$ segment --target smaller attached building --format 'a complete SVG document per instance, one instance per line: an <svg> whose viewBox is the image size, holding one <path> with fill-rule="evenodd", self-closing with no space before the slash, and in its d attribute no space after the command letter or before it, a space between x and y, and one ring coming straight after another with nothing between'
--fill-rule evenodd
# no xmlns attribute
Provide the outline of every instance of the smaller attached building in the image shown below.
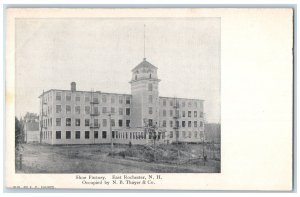
<svg viewBox="0 0 300 197"><path fill-rule="evenodd" d="M25 139L24 139L26 143L39 143L40 139L40 137L39 122L36 120L28 120L27 122L26 120L24 127Z"/></svg>

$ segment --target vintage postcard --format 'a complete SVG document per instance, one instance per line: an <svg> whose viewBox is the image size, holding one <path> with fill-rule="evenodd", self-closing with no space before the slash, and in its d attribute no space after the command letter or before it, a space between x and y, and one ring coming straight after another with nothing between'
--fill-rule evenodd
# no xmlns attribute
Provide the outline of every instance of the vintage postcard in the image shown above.
<svg viewBox="0 0 300 197"><path fill-rule="evenodd" d="M41 9L7 9L6 46L6 94L5 183L7 188L50 189L60 188L77 189L153 189L184 190L292 190L292 125L293 9L75 9Z"/></svg>

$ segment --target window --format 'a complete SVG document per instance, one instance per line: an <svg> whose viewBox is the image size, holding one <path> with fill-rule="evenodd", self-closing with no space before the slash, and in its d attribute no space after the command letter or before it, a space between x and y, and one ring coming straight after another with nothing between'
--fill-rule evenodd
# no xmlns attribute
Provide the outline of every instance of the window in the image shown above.
<svg viewBox="0 0 300 197"><path fill-rule="evenodd" d="M78 102L80 101L80 95L78 94L76 94L75 101Z"/></svg>
<svg viewBox="0 0 300 197"><path fill-rule="evenodd" d="M75 112L76 114L80 114L80 106L75 106Z"/></svg>
<svg viewBox="0 0 300 197"><path fill-rule="evenodd" d="M179 138L179 131L176 131L176 138Z"/></svg>
<svg viewBox="0 0 300 197"><path fill-rule="evenodd" d="M163 106L166 106L166 101L167 100L163 99Z"/></svg>
<svg viewBox="0 0 300 197"><path fill-rule="evenodd" d="M105 139L107 138L107 132L106 131L102 131L102 138Z"/></svg>
<svg viewBox="0 0 300 197"><path fill-rule="evenodd" d="M153 96L151 95L150 94L148 98L149 102L149 103L153 103Z"/></svg>
<svg viewBox="0 0 300 197"><path fill-rule="evenodd" d="M115 97L113 96L111 96L111 103L114 104L115 102Z"/></svg>
<svg viewBox="0 0 300 197"><path fill-rule="evenodd" d="M194 121L194 127L197 127L197 121Z"/></svg>
<svg viewBox="0 0 300 197"><path fill-rule="evenodd" d="M176 121L176 127L179 128L179 121Z"/></svg>
<svg viewBox="0 0 300 197"><path fill-rule="evenodd" d="M149 114L152 114L153 112L153 111L152 107L149 107Z"/></svg>
<svg viewBox="0 0 300 197"><path fill-rule="evenodd" d="M98 131L94 131L94 139L98 139Z"/></svg>
<svg viewBox="0 0 300 197"><path fill-rule="evenodd" d="M85 95L85 102L89 102L90 100L90 96L89 95Z"/></svg>
<svg viewBox="0 0 300 197"><path fill-rule="evenodd" d="M56 126L61 126L61 118L56 118Z"/></svg>
<svg viewBox="0 0 300 197"><path fill-rule="evenodd" d="M98 115L100 113L98 111L98 107L93 107L93 113L94 115Z"/></svg>
<svg viewBox="0 0 300 197"><path fill-rule="evenodd" d="M66 105L66 114L70 114L71 112L71 106L70 105Z"/></svg>
<svg viewBox="0 0 300 197"><path fill-rule="evenodd" d="M176 100L175 105L178 109L180 106L179 107L179 102L180 101Z"/></svg>
<svg viewBox="0 0 300 197"><path fill-rule="evenodd" d="M107 127L107 119L103 119L102 122L103 127Z"/></svg>
<svg viewBox="0 0 300 197"><path fill-rule="evenodd" d="M185 127L185 121L182 121L182 127Z"/></svg>
<svg viewBox="0 0 300 197"><path fill-rule="evenodd" d="M148 91L152 91L153 90L153 86L152 83L149 83L148 86Z"/></svg>
<svg viewBox="0 0 300 197"><path fill-rule="evenodd" d="M203 123L204 122L200 121L200 127L203 127Z"/></svg>
<svg viewBox="0 0 300 197"><path fill-rule="evenodd" d="M176 117L179 117L179 110L175 110L175 113Z"/></svg>
<svg viewBox="0 0 300 197"><path fill-rule="evenodd" d="M80 139L80 131L76 131L75 136L76 139Z"/></svg>
<svg viewBox="0 0 300 197"><path fill-rule="evenodd" d="M173 110L170 110L170 117L174 116L173 115Z"/></svg>
<svg viewBox="0 0 300 197"><path fill-rule="evenodd" d="M173 125L173 121L168 122L170 123L170 126L172 129Z"/></svg>
<svg viewBox="0 0 300 197"><path fill-rule="evenodd" d="M170 101L170 106L173 106L173 100Z"/></svg>
<svg viewBox="0 0 300 197"><path fill-rule="evenodd" d="M61 105L56 105L56 113L61 113L62 110Z"/></svg>
<svg viewBox="0 0 300 197"><path fill-rule="evenodd" d="M57 101L61 101L61 92L56 92L56 99Z"/></svg>
<svg viewBox="0 0 300 197"><path fill-rule="evenodd" d="M173 131L170 131L170 138L173 138Z"/></svg>
<svg viewBox="0 0 300 197"><path fill-rule="evenodd" d="M113 107L111 107L111 113L115 113L115 108Z"/></svg>
<svg viewBox="0 0 300 197"><path fill-rule="evenodd" d="M195 100L194 105L197 109L197 102Z"/></svg>
<svg viewBox="0 0 300 197"><path fill-rule="evenodd" d="M188 136L190 139L191 137L191 131L189 131Z"/></svg>
<svg viewBox="0 0 300 197"><path fill-rule="evenodd" d="M115 120L113 119L111 119L111 126L114 127L115 127Z"/></svg>
<svg viewBox="0 0 300 197"><path fill-rule="evenodd" d="M71 139L71 131L66 131L66 139Z"/></svg>
<svg viewBox="0 0 300 197"><path fill-rule="evenodd" d="M163 120L163 127L166 127L166 120Z"/></svg>
<svg viewBox="0 0 300 197"><path fill-rule="evenodd" d="M150 119L148 121L149 126L153 126L153 121L154 120Z"/></svg>
<svg viewBox="0 0 300 197"><path fill-rule="evenodd" d="M56 131L56 139L61 139L61 131Z"/></svg>
<svg viewBox="0 0 300 197"><path fill-rule="evenodd" d="M182 117L185 117L185 111L182 111Z"/></svg>
<svg viewBox="0 0 300 197"><path fill-rule="evenodd" d="M130 104L130 97L128 96L126 96L126 104Z"/></svg>
<svg viewBox="0 0 300 197"><path fill-rule="evenodd" d="M94 119L94 126L97 127L99 126L99 122L98 119Z"/></svg>
<svg viewBox="0 0 300 197"><path fill-rule="evenodd" d="M191 117L191 111L188 111L188 117Z"/></svg>
<svg viewBox="0 0 300 197"><path fill-rule="evenodd" d="M119 127L122 127L123 125L123 124L122 120L117 121L119 122Z"/></svg>
<svg viewBox="0 0 300 197"><path fill-rule="evenodd" d="M166 115L166 110L163 110L163 117L167 116Z"/></svg>
<svg viewBox="0 0 300 197"><path fill-rule="evenodd" d="M102 108L102 113L107 113L107 108L105 107Z"/></svg>
<svg viewBox="0 0 300 197"><path fill-rule="evenodd" d="M71 94L67 93L66 97L66 101L71 101Z"/></svg>
<svg viewBox="0 0 300 197"><path fill-rule="evenodd" d="M85 106L85 114L90 114L90 106Z"/></svg>
<svg viewBox="0 0 300 197"><path fill-rule="evenodd" d="M119 98L119 104L123 104L123 97L121 95Z"/></svg>
<svg viewBox="0 0 300 197"><path fill-rule="evenodd" d="M202 119L203 115L203 112L200 112L200 116Z"/></svg>
<svg viewBox="0 0 300 197"><path fill-rule="evenodd" d="M183 138L186 138L186 132L184 131L182 131L182 134Z"/></svg>
<svg viewBox="0 0 300 197"><path fill-rule="evenodd" d="M191 102L189 100L188 105L188 107L191 107Z"/></svg>
<svg viewBox="0 0 300 197"><path fill-rule="evenodd" d="M126 127L130 127L130 120L126 120Z"/></svg>
<svg viewBox="0 0 300 197"><path fill-rule="evenodd" d="M85 126L90 126L90 119L85 119Z"/></svg>
<svg viewBox="0 0 300 197"><path fill-rule="evenodd" d="M188 121L188 127L191 127L191 121Z"/></svg>
<svg viewBox="0 0 300 197"><path fill-rule="evenodd" d="M182 102L182 107L185 107L185 101Z"/></svg>
<svg viewBox="0 0 300 197"><path fill-rule="evenodd" d="M119 108L119 115L123 115L123 108Z"/></svg>
<svg viewBox="0 0 300 197"><path fill-rule="evenodd" d="M85 139L89 139L89 134L90 132L89 131L85 131Z"/></svg>
<svg viewBox="0 0 300 197"><path fill-rule="evenodd" d="M66 126L71 126L71 118L66 118Z"/></svg>
<svg viewBox="0 0 300 197"><path fill-rule="evenodd" d="M80 119L75 119L75 126L80 126Z"/></svg>
<svg viewBox="0 0 300 197"><path fill-rule="evenodd" d="M112 136L110 137L115 138L115 131L112 131Z"/></svg>
<svg viewBox="0 0 300 197"><path fill-rule="evenodd" d="M194 117L197 117L197 111L194 111Z"/></svg>
<svg viewBox="0 0 300 197"><path fill-rule="evenodd" d="M194 137L197 138L197 131L194 131Z"/></svg>
<svg viewBox="0 0 300 197"><path fill-rule="evenodd" d="M106 103L107 99L106 95L102 95L102 102L105 103Z"/></svg>
<svg viewBox="0 0 300 197"><path fill-rule="evenodd" d="M93 98L93 102L94 104L98 104L99 103L98 99L99 98L94 96Z"/></svg>
<svg viewBox="0 0 300 197"><path fill-rule="evenodd" d="M126 115L130 115L130 108L126 108Z"/></svg>

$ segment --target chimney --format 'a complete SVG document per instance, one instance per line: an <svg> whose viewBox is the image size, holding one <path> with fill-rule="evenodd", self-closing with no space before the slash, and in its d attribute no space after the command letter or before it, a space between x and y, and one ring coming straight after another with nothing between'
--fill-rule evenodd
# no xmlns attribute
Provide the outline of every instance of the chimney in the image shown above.
<svg viewBox="0 0 300 197"><path fill-rule="evenodd" d="M77 83L73 82L71 84L71 91L76 91L76 84Z"/></svg>

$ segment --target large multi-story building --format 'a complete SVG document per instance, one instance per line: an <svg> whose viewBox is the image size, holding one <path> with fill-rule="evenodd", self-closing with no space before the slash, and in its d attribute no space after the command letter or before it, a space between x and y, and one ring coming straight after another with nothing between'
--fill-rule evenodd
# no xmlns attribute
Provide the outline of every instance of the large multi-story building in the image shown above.
<svg viewBox="0 0 300 197"><path fill-rule="evenodd" d="M52 89L42 93L39 97L40 99L40 127L42 142L50 144L81 144L120 143L145 144L155 141L159 143L188 142L199 142L203 140L204 125L203 100L182 98L164 97L159 97L159 84L160 80L157 75L157 68L144 58L142 62L135 67L132 71L131 88L131 95L127 94L108 93L99 91L80 91L76 90L76 83L72 81L70 90L64 90Z"/></svg>

